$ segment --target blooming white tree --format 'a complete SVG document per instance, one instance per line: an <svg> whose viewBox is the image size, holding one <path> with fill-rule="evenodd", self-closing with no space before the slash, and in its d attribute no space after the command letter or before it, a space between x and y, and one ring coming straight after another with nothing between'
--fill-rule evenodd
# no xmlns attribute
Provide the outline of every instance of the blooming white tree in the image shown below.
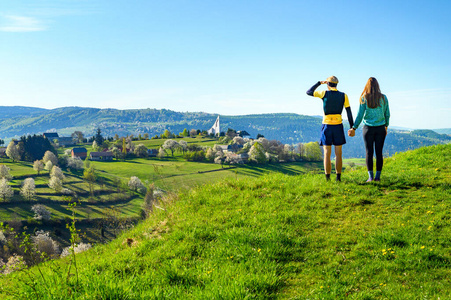
<svg viewBox="0 0 451 300"><path fill-rule="evenodd" d="M41 230L36 232L36 233L32 238L33 243L36 250L43 254L45 253L48 257L55 257L60 254L60 249L58 243L52 239L49 235L49 232L45 232Z"/></svg>
<svg viewBox="0 0 451 300"><path fill-rule="evenodd" d="M207 160L208 161L213 161L215 157L215 154L212 148L208 148L206 152L205 157Z"/></svg>
<svg viewBox="0 0 451 300"><path fill-rule="evenodd" d="M55 177L59 178L62 182L65 178L65 176L62 171L58 166L53 166L51 170L50 175L51 177Z"/></svg>
<svg viewBox="0 0 451 300"><path fill-rule="evenodd" d="M47 150L44 155L43 159L42 159L45 165L47 165L47 162L50 161L52 162L52 166L57 165L58 163L58 159L54 153L48 150Z"/></svg>
<svg viewBox="0 0 451 300"><path fill-rule="evenodd" d="M34 219L39 220L50 220L51 217L51 213L44 205L38 204L31 206L31 210L35 213Z"/></svg>
<svg viewBox="0 0 451 300"><path fill-rule="evenodd" d="M147 151L148 149L145 145L141 143L136 146L134 150L134 154L138 157L146 157L147 155Z"/></svg>
<svg viewBox="0 0 451 300"><path fill-rule="evenodd" d="M87 243L82 243L78 244L75 244L75 248L74 246L73 251L75 254L88 250L92 248L91 244ZM72 252L72 246L71 246L64 248L61 254L61 257L64 257L70 255Z"/></svg>
<svg viewBox="0 0 451 300"><path fill-rule="evenodd" d="M225 163L228 164L242 164L243 162L240 156L239 156L235 153L231 152L227 152L225 155Z"/></svg>
<svg viewBox="0 0 451 300"><path fill-rule="evenodd" d="M71 156L71 154L72 150L70 149L66 149L64 152L65 155L67 156Z"/></svg>
<svg viewBox="0 0 451 300"><path fill-rule="evenodd" d="M133 191L137 191L140 193L145 194L147 190L147 189L139 178L135 176L132 176L129 181L128 184L129 188Z"/></svg>
<svg viewBox="0 0 451 300"><path fill-rule="evenodd" d="M30 201L32 200L36 193L35 186L35 182L33 178L27 178L23 181L22 186L20 192L21 195L26 199Z"/></svg>
<svg viewBox="0 0 451 300"><path fill-rule="evenodd" d="M75 158L69 157L67 160L67 166L72 169L79 170L83 169L84 164L80 157L73 157Z"/></svg>
<svg viewBox="0 0 451 300"><path fill-rule="evenodd" d="M99 147L96 141L94 140L92 144L92 149L95 151L100 151Z"/></svg>
<svg viewBox="0 0 451 300"><path fill-rule="evenodd" d="M52 169L54 165L53 165L52 161L47 161L45 164L44 169L50 172Z"/></svg>
<svg viewBox="0 0 451 300"><path fill-rule="evenodd" d="M10 180L12 179L12 175L10 173L10 168L5 165L1 164L3 165L0 165L0 178L4 178L9 181Z"/></svg>
<svg viewBox="0 0 451 300"><path fill-rule="evenodd" d="M163 158L167 155L166 154L165 150L161 147L160 146L159 151L157 155L158 158Z"/></svg>
<svg viewBox="0 0 451 300"><path fill-rule="evenodd" d="M162 147L162 148L166 150L166 149L171 151L172 156L174 156L174 152L176 151L179 146L179 143L177 141L170 139L169 139L165 141Z"/></svg>
<svg viewBox="0 0 451 300"><path fill-rule="evenodd" d="M15 145L14 141L11 141L8 145L6 151L6 155L15 162L20 160L20 153L18 148L17 145Z"/></svg>
<svg viewBox="0 0 451 300"><path fill-rule="evenodd" d="M60 192L62 189L62 181L57 177L51 176L53 177L50 177L49 183L48 185L49 187L57 192Z"/></svg>
<svg viewBox="0 0 451 300"><path fill-rule="evenodd" d="M36 172L37 170L38 176L43 169L44 171L44 167L45 167L42 161L40 160L36 160L36 162L35 160L33 164L33 168Z"/></svg>
<svg viewBox="0 0 451 300"><path fill-rule="evenodd" d="M245 144L245 140L241 137L239 136L235 136L232 141L232 144L244 145Z"/></svg>
<svg viewBox="0 0 451 300"><path fill-rule="evenodd" d="M184 154L187 151L188 147L188 143L186 141L182 140L179 143L179 147Z"/></svg>
<svg viewBox="0 0 451 300"><path fill-rule="evenodd" d="M267 161L266 155L262 145L258 142L255 142L254 144L249 151L249 161L257 163L266 163Z"/></svg>
<svg viewBox="0 0 451 300"><path fill-rule="evenodd" d="M8 180L4 178L0 180L0 198L1 198L5 201L8 199L12 198L12 197L14 193L12 189L9 184Z"/></svg>

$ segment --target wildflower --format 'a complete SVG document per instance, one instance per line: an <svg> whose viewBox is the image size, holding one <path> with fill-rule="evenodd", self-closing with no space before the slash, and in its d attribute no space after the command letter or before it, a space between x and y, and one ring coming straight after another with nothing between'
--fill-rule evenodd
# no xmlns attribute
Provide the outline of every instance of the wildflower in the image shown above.
<svg viewBox="0 0 451 300"><path fill-rule="evenodd" d="M423 249L426 247L424 246L419 247L422 249Z"/></svg>

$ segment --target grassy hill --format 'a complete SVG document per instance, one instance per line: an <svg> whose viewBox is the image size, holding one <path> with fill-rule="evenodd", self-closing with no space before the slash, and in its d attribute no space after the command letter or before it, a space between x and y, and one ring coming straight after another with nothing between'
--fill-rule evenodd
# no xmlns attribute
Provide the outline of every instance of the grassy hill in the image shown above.
<svg viewBox="0 0 451 300"><path fill-rule="evenodd" d="M0 295L6 299L242 299L250 298L321 299L449 299L451 295L450 277L451 273L451 219L449 215L451 194L450 144L428 147L397 154L385 162L382 183L365 184L366 172L363 168L344 172L344 183L326 182L321 175L309 174L298 176L271 174L253 179L231 179L193 189L163 203L154 212L153 216L109 244L97 246L76 256L76 262L68 258L48 263L24 272L16 272L0 278Z"/></svg>

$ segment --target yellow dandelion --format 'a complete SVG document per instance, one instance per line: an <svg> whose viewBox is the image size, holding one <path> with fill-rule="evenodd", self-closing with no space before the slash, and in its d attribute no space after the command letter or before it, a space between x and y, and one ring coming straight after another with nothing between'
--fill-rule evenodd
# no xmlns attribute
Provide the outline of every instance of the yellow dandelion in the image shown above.
<svg viewBox="0 0 451 300"><path fill-rule="evenodd" d="M261 249L260 248L256 251L261 252Z"/></svg>
<svg viewBox="0 0 451 300"><path fill-rule="evenodd" d="M425 247L426 246L421 246L421 249L424 249Z"/></svg>

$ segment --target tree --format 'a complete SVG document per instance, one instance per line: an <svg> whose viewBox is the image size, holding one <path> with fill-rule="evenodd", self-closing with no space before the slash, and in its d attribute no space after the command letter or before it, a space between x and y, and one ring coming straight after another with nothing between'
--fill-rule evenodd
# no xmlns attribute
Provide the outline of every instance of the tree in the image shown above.
<svg viewBox="0 0 451 300"><path fill-rule="evenodd" d="M135 147L134 152L134 154L138 157L146 157L147 155L147 147L143 144L139 144Z"/></svg>
<svg viewBox="0 0 451 300"><path fill-rule="evenodd" d="M57 166L53 166L50 172L50 176L59 178L62 182L65 178L65 177L61 169Z"/></svg>
<svg viewBox="0 0 451 300"><path fill-rule="evenodd" d="M14 193L12 189L9 184L8 180L4 178L0 180L0 198L1 198L5 201L13 196Z"/></svg>
<svg viewBox="0 0 451 300"><path fill-rule="evenodd" d="M237 136L233 138L232 143L235 144L239 145L243 145L245 144L245 140L240 136Z"/></svg>
<svg viewBox="0 0 451 300"><path fill-rule="evenodd" d="M86 168L83 173L83 178L88 182L90 189L91 196L93 196L93 185L94 183L97 179L97 175L94 168L92 167L88 167L90 168Z"/></svg>
<svg viewBox="0 0 451 300"><path fill-rule="evenodd" d="M54 153L50 151L46 151L44 155L42 161L43 159L44 164L47 164L48 161L50 161L52 162L52 166L54 166L58 164L58 159Z"/></svg>
<svg viewBox="0 0 451 300"><path fill-rule="evenodd" d="M226 137L227 136L231 139L232 139L236 136L237 136L236 130L232 129L233 128L228 128L228 129L226 133Z"/></svg>
<svg viewBox="0 0 451 300"><path fill-rule="evenodd" d="M35 186L35 182L33 178L27 178L23 181L22 186L20 192L20 193L23 197L29 201L31 201L34 197L36 193Z"/></svg>
<svg viewBox="0 0 451 300"><path fill-rule="evenodd" d="M51 176L49 182L48 186L52 189L56 191L54 192L61 192L63 186L61 180L57 177Z"/></svg>
<svg viewBox="0 0 451 300"><path fill-rule="evenodd" d="M186 141L182 140L179 143L179 147L182 151L184 153L187 151L188 145Z"/></svg>
<svg viewBox="0 0 451 300"><path fill-rule="evenodd" d="M51 217L51 213L44 205L38 204L31 206L31 210L35 213L34 219L39 220L50 220Z"/></svg>
<svg viewBox="0 0 451 300"><path fill-rule="evenodd" d="M318 142L311 142L304 145L304 149L306 160L311 161L321 161L322 159L322 152Z"/></svg>
<svg viewBox="0 0 451 300"><path fill-rule="evenodd" d="M136 191L142 194L145 194L147 190L147 189L139 178L135 176L132 176L129 181L128 184L129 187L131 191Z"/></svg>
<svg viewBox="0 0 451 300"><path fill-rule="evenodd" d="M256 137L256 139L263 138L264 138L264 135L263 135L259 133L258 133Z"/></svg>
<svg viewBox="0 0 451 300"><path fill-rule="evenodd" d="M82 132L80 131L73 131L75 132L71 134L72 140L78 143L83 143L84 139L84 136Z"/></svg>
<svg viewBox="0 0 451 300"><path fill-rule="evenodd" d="M216 154L216 156L214 160L215 163L217 164L221 164L222 169L223 167L223 165L225 161L225 157L226 158L223 152L221 150L219 153L219 150Z"/></svg>
<svg viewBox="0 0 451 300"><path fill-rule="evenodd" d="M158 158L163 158L167 155L166 154L165 150L161 147L160 146L159 151L157 155Z"/></svg>
<svg viewBox="0 0 451 300"><path fill-rule="evenodd" d="M144 133L143 138L144 140L148 140L149 138L149 133Z"/></svg>
<svg viewBox="0 0 451 300"><path fill-rule="evenodd" d="M215 154L212 148L208 148L205 155L206 160L211 162L214 161L215 155Z"/></svg>
<svg viewBox="0 0 451 300"><path fill-rule="evenodd" d="M42 161L40 160L36 160L36 162L35 160L33 164L33 168L36 172L37 170L38 176L43 169L44 169L44 165Z"/></svg>
<svg viewBox="0 0 451 300"><path fill-rule="evenodd" d="M100 128L99 129L98 127L97 132L95 136L95 140L98 146L101 147L102 147L104 141L104 137L102 136Z"/></svg>
<svg viewBox="0 0 451 300"><path fill-rule="evenodd" d="M122 154L121 150L116 146L112 146L114 147L111 150L111 151L115 157L117 159L121 158Z"/></svg>
<svg viewBox="0 0 451 300"><path fill-rule="evenodd" d="M50 160L48 161L47 162L44 167L44 169L50 172L52 170L53 166L52 160L51 162Z"/></svg>
<svg viewBox="0 0 451 300"><path fill-rule="evenodd" d="M92 144L92 148L94 152L100 151L100 148L96 140L94 140Z"/></svg>
<svg viewBox="0 0 451 300"><path fill-rule="evenodd" d="M260 143L256 142L255 142L253 146L251 148L249 152L249 161L257 163L262 164L267 162L267 159L263 147Z"/></svg>
<svg viewBox="0 0 451 300"><path fill-rule="evenodd" d="M125 138L122 138L122 152L124 160L127 154L126 142Z"/></svg>
<svg viewBox="0 0 451 300"><path fill-rule="evenodd" d="M5 165L1 164L3 165L0 165L0 178L3 179L3 178L9 181L10 180L11 180L13 176L10 173L10 168Z"/></svg>
<svg viewBox="0 0 451 300"><path fill-rule="evenodd" d="M195 129L191 129L189 133L190 137L192 138L196 136L197 134L197 130Z"/></svg>
<svg viewBox="0 0 451 300"><path fill-rule="evenodd" d="M18 144L19 151L21 155L21 160L32 162L36 160L40 159L44 156L46 151L50 151L51 152L56 153L54 148L48 139L41 135L29 135L27 136L22 136Z"/></svg>
<svg viewBox="0 0 451 300"><path fill-rule="evenodd" d="M177 141L170 139L165 141L162 147L166 150L166 149L171 151L172 156L174 156L174 153L179 145Z"/></svg>
<svg viewBox="0 0 451 300"><path fill-rule="evenodd" d="M34 245L35 250L42 254L46 253L46 256L52 258L56 258L59 254L60 251L58 243L52 239L49 235L49 232L45 232L42 230L38 231L37 231L35 236L32 236L32 240ZM44 206L45 212L45 217L42 218L46 218L50 219L50 211L46 210ZM43 211L39 211L39 213L43 213Z"/></svg>
<svg viewBox="0 0 451 300"><path fill-rule="evenodd" d="M163 134L163 138L164 138L168 139L166 138L170 138L172 137L172 133L167 129L166 129Z"/></svg>
<svg viewBox="0 0 451 300"><path fill-rule="evenodd" d="M67 166L72 169L79 170L83 169L83 162L80 157L75 157L73 158L71 157L67 159Z"/></svg>
<svg viewBox="0 0 451 300"><path fill-rule="evenodd" d="M185 127L184 130L180 133L178 134L183 137L188 137L189 135L189 133L187 129Z"/></svg>
<svg viewBox="0 0 451 300"><path fill-rule="evenodd" d="M14 141L11 141L8 145L6 151L6 155L15 162L20 160L20 153L18 148L15 144Z"/></svg>

